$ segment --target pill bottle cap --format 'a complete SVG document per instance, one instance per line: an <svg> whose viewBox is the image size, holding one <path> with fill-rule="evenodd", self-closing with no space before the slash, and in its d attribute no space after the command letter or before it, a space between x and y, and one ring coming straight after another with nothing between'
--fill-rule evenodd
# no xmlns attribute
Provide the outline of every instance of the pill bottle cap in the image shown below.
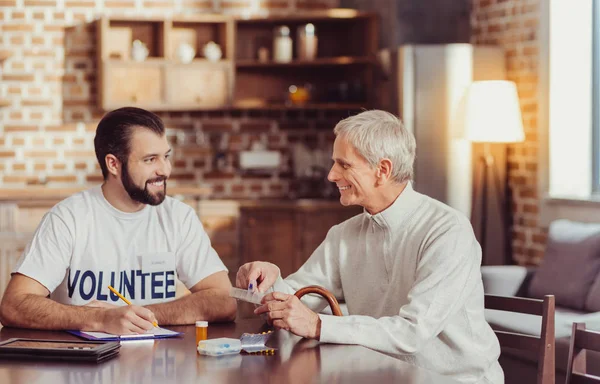
<svg viewBox="0 0 600 384"><path fill-rule="evenodd" d="M206 327L208 326L208 322L206 321L196 321L195 326L198 327Z"/></svg>

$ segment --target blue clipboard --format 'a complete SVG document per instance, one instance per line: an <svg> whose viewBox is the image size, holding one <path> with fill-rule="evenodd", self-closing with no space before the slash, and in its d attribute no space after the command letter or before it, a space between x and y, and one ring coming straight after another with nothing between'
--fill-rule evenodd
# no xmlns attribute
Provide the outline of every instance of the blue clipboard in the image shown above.
<svg viewBox="0 0 600 384"><path fill-rule="evenodd" d="M161 330L156 333L129 335L125 335L121 336L102 332L95 332L71 330L67 330L67 332L74 335L87 340L104 341L131 341L138 340L161 339L178 337L183 335L183 333L169 330L162 328L157 328Z"/></svg>

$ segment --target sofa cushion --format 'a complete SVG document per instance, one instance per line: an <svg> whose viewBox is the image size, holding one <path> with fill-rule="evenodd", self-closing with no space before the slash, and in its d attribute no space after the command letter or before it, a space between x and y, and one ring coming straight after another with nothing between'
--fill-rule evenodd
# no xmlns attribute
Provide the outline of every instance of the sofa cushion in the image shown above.
<svg viewBox="0 0 600 384"><path fill-rule="evenodd" d="M533 277L529 289L529 296L539 298L549 294L555 295L556 305L577 309L583 309L589 291L600 269L600 224L593 224L574 222L567 220L556 220L550 224L544 260Z"/></svg>
<svg viewBox="0 0 600 384"><path fill-rule="evenodd" d="M600 311L600 276L596 276L596 278L589 291L584 306L585 310L592 312L596 312Z"/></svg>

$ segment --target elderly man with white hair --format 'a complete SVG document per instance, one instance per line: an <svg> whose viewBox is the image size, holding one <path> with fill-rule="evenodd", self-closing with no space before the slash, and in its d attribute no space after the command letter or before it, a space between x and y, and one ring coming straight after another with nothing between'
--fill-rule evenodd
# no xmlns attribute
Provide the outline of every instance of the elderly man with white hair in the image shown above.
<svg viewBox="0 0 600 384"><path fill-rule="evenodd" d="M503 372L498 361L500 350L499 342L484 317L484 293L480 271L481 249L474 235L471 224L464 215L440 202L413 190L411 182L416 143L413 136L393 114L373 109L340 121L334 129L333 165L327 178L339 187L341 205L361 205L364 212L330 229L324 241L298 271L283 279L277 266L264 262L254 262L243 265L238 271L236 285L241 288L252 286L260 292L274 289L263 298L263 304L254 311L258 314L265 314L274 326L307 338L313 338L327 343L358 344L390 355L465 383L504 383ZM302 302L292 294L307 285L319 285L331 291L337 298L345 301L349 315L340 317L317 313L327 305L325 299L310 297Z"/></svg>

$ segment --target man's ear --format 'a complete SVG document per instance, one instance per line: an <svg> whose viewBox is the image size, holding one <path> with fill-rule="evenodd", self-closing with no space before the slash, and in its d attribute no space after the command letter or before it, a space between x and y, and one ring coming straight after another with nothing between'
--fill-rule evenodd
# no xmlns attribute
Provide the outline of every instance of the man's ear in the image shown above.
<svg viewBox="0 0 600 384"><path fill-rule="evenodd" d="M380 161L377 168L377 185L381 185L385 184L388 180L390 180L393 168L393 165L390 159L385 158L381 160Z"/></svg>
<svg viewBox="0 0 600 384"><path fill-rule="evenodd" d="M111 154L107 154L105 157L105 162L107 167L108 173L116 177L118 176L120 171L121 163L116 156L115 156Z"/></svg>

